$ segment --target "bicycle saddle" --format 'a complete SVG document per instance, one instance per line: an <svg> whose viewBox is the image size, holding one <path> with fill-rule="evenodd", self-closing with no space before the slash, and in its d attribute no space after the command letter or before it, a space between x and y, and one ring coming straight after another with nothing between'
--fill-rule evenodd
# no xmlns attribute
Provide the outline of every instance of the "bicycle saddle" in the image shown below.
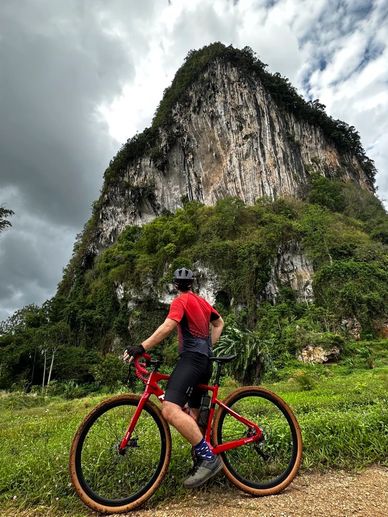
<svg viewBox="0 0 388 517"><path fill-rule="evenodd" d="M235 355L225 356L218 356L220 357L215 356L208 358L212 361L214 361L220 363L225 363L229 362L233 360L237 357L237 354L233 354Z"/></svg>

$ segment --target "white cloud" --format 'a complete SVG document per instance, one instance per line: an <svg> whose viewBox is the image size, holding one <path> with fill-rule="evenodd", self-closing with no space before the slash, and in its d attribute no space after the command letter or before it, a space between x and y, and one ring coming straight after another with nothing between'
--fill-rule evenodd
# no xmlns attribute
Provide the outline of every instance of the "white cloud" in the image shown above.
<svg viewBox="0 0 388 517"><path fill-rule="evenodd" d="M382 191L386 188L383 179L388 173L388 163L382 158L384 154L380 147L386 126L385 120L388 109L387 87L388 77L388 39L387 6L383 1L349 0L340 3L335 0L280 0L276 2L248 0L235 2L224 0L196 0L188 3L183 0L173 0L155 11L147 26L143 26L148 44L148 50L135 58L136 79L124 87L121 96L109 105L100 106L100 111L108 122L111 134L121 143L149 124L165 89L170 83L177 68L181 65L188 49L198 48L217 40L240 48L249 45L269 67L272 72L277 71L288 77L307 98L319 98L327 107L327 112L334 117L344 120L359 130L364 147L369 150L371 159L378 159L379 172L377 179Z"/></svg>
<svg viewBox="0 0 388 517"><path fill-rule="evenodd" d="M325 38L317 39L314 45L308 48L307 55L316 54L324 56L327 64L321 71L318 67L310 74L308 92L311 97L320 99L327 107L327 111L335 118L339 118L356 127L360 134L363 145L370 157L375 160L378 171L376 181L381 197L388 199L388 162L384 137L388 130L388 38L387 5L383 3L357 2L359 9L364 9L366 14L362 17L359 10L351 31L347 33L334 26L330 28L335 46L331 46L329 51L325 51ZM344 14L351 21L357 5L349 3L348 7L354 7Z"/></svg>

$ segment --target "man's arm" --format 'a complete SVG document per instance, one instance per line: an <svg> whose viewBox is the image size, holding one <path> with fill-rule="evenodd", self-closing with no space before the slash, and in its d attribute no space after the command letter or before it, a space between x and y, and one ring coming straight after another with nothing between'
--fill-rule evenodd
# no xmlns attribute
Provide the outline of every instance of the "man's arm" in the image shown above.
<svg viewBox="0 0 388 517"><path fill-rule="evenodd" d="M178 326L178 322L167 317L163 324L158 327L158 328L151 336L141 343L145 350L148 351L161 342L170 335L173 330Z"/></svg>
<svg viewBox="0 0 388 517"><path fill-rule="evenodd" d="M214 345L218 340L222 332L224 326L224 322L222 318L223 317L220 317L210 322L212 326L211 331L211 335L212 345Z"/></svg>

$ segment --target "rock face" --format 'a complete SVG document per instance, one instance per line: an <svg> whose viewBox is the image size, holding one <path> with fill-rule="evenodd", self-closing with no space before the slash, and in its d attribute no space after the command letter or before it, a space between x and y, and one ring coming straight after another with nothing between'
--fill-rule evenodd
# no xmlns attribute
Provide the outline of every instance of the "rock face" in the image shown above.
<svg viewBox="0 0 388 517"><path fill-rule="evenodd" d="M354 317L352 317L342 320L341 325L342 327L349 336L353 339L357 341L361 339L361 330L362 330L360 322Z"/></svg>
<svg viewBox="0 0 388 517"><path fill-rule="evenodd" d="M234 64L215 60L189 89L183 103L178 102L172 110L172 123L168 130L159 129L160 149L157 157L146 153L125 168L119 180L105 190L101 200L94 249L99 250L111 244L127 224L144 224L165 210L174 211L182 205L183 199L197 200L206 204L214 204L217 200L226 196L236 196L249 204L264 196L275 198L279 196L301 197L310 173L314 172L355 182L365 189L374 189L356 157L351 154L340 154L334 145L326 140L320 128L299 120L292 114L280 109L258 79L247 79Z"/></svg>
<svg viewBox="0 0 388 517"><path fill-rule="evenodd" d="M335 346L327 350L320 346L315 346L309 345L303 349L298 357L299 360L307 363L320 364L335 361L337 361L340 355L340 348Z"/></svg>
<svg viewBox="0 0 388 517"><path fill-rule="evenodd" d="M313 267L311 262L303 253L298 243L291 243L286 249L279 247L277 256L271 268L271 277L265 289L266 298L275 304L278 296L280 287L285 286L290 287L296 294L297 300L308 303L313 301L314 298L312 286Z"/></svg>

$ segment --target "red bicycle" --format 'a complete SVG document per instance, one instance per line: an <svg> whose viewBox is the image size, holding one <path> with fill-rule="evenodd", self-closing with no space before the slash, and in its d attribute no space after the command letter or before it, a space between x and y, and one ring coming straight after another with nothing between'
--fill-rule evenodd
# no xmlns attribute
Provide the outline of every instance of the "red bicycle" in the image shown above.
<svg viewBox="0 0 388 517"><path fill-rule="evenodd" d="M136 375L146 386L143 395L125 394L107 399L95 407L84 419L74 437L70 454L70 471L72 482L81 500L93 510L106 513L126 512L134 509L151 497L163 481L168 469L171 453L171 436L169 427L158 406L149 400L152 394L162 401L165 393L158 384L161 380L169 380L169 375L158 372L160 361L154 360L146 353L134 361ZM302 458L302 440L300 428L292 411L282 399L267 389L255 386L247 386L234 390L223 402L217 398L222 365L237 356L211 358L217 365L215 385L199 385L203 389L211 392L211 400L205 434L206 440L212 444L213 452L222 456L224 473L233 484L244 491L257 496L276 494L288 486L297 474ZM152 365L152 372L146 369Z"/></svg>

